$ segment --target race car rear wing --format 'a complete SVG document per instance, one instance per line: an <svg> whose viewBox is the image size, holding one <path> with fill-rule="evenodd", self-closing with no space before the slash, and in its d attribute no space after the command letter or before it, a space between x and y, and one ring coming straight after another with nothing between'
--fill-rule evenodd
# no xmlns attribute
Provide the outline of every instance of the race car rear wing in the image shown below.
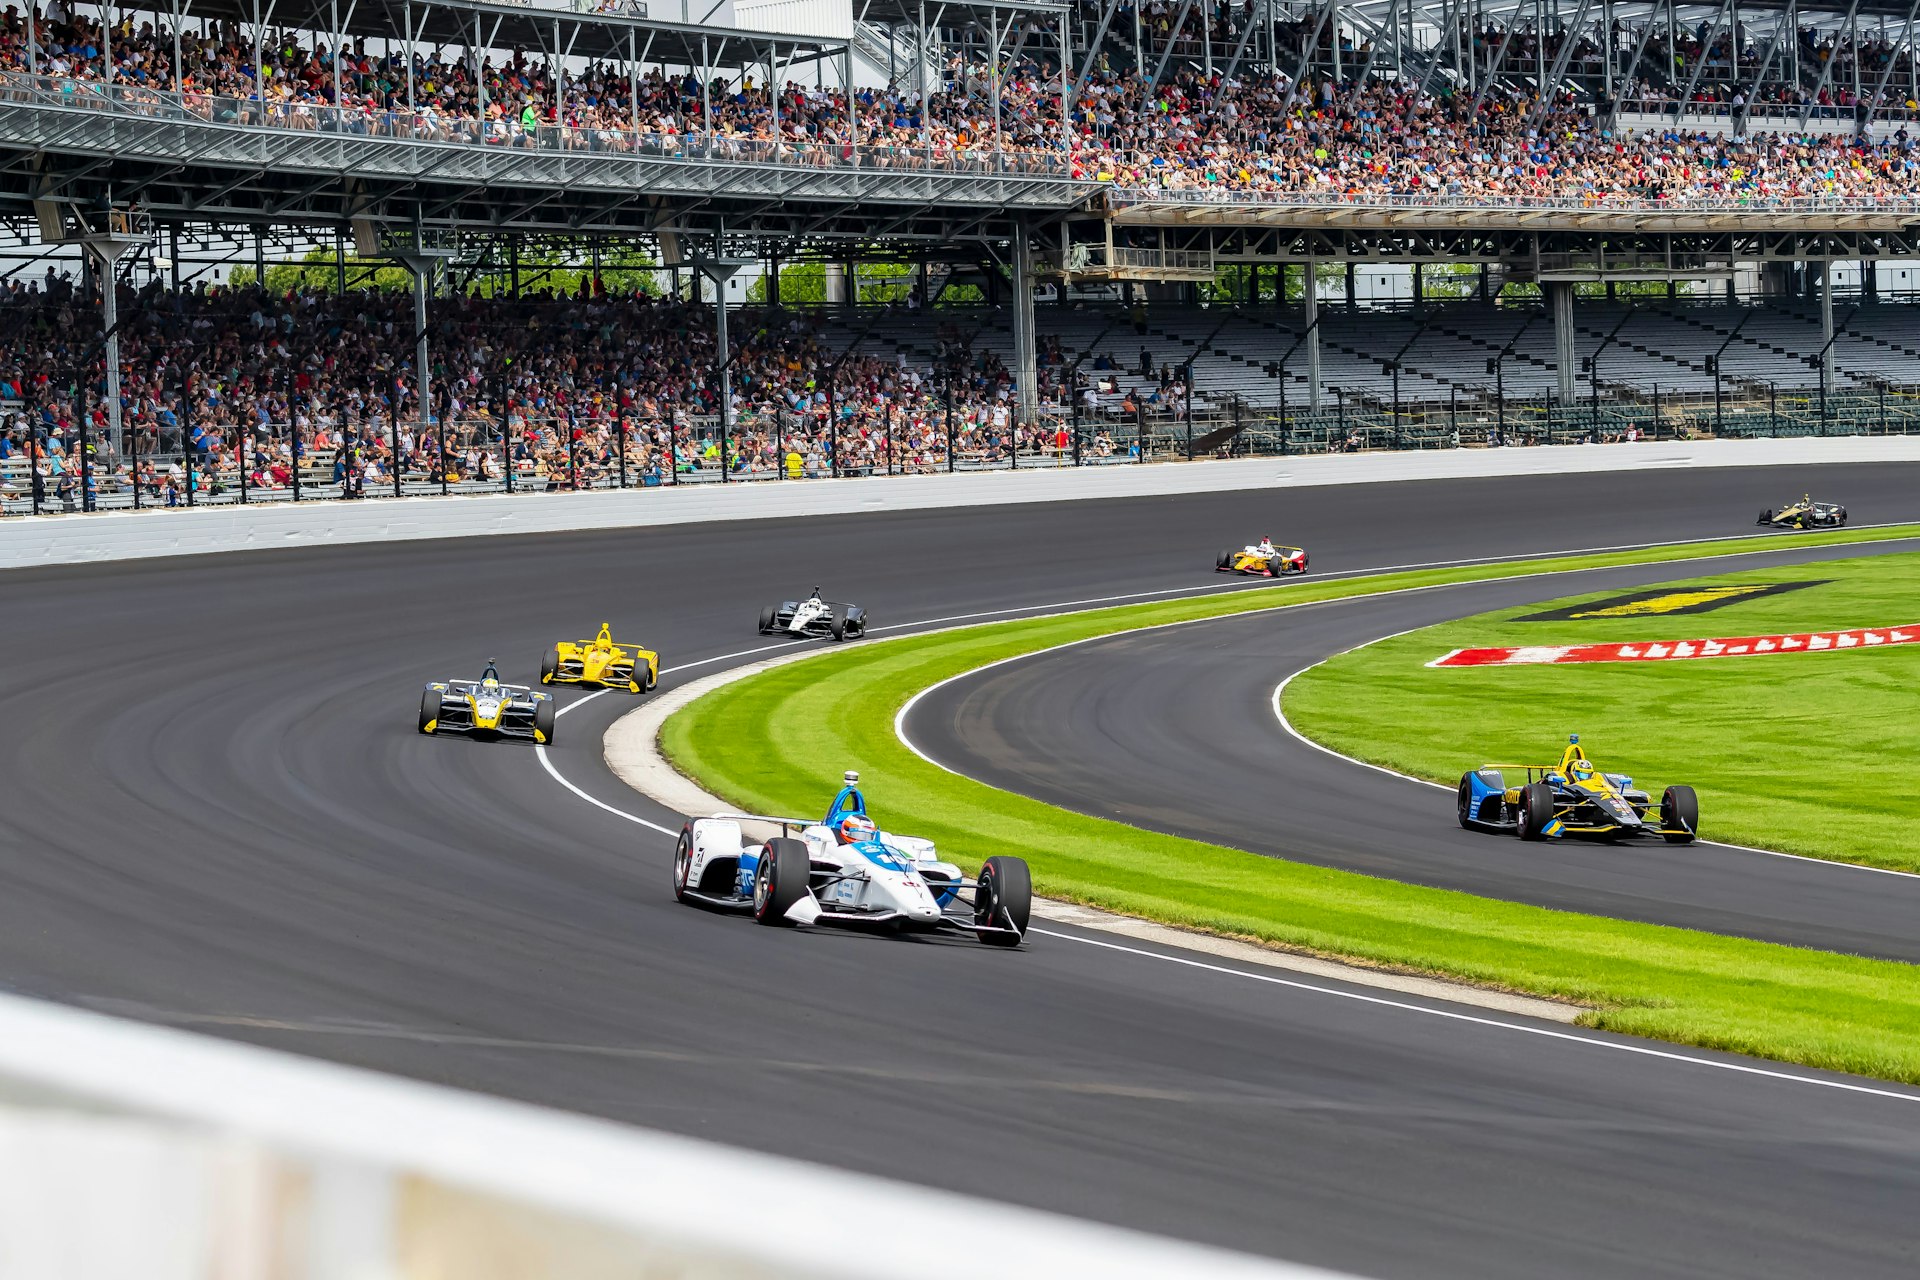
<svg viewBox="0 0 1920 1280"><path fill-rule="evenodd" d="M1497 771L1504 774L1509 771L1520 771L1526 773L1529 782L1538 781L1550 774L1558 773L1561 767L1559 764L1549 765L1500 764L1484 764L1475 772L1488 771Z"/></svg>
<svg viewBox="0 0 1920 1280"><path fill-rule="evenodd" d="M708 815L712 818L724 820L747 821L780 826L783 839L791 835L791 828L797 827L802 829L819 824L816 819L787 817L729 812Z"/></svg>

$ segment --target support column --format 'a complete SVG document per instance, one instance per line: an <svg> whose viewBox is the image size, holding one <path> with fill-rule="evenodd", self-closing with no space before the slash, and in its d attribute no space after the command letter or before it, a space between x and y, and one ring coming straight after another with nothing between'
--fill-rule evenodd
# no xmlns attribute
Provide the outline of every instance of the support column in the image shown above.
<svg viewBox="0 0 1920 1280"><path fill-rule="evenodd" d="M1319 332L1316 322L1319 316L1317 262L1310 258L1304 265L1303 293L1307 368L1309 409L1317 413L1321 408L1321 370Z"/></svg>
<svg viewBox="0 0 1920 1280"><path fill-rule="evenodd" d="M115 453L125 452L122 428L120 346L117 330L119 321L117 293L118 263L124 255L149 242L148 233L129 215L108 209L104 216L104 227L85 236L83 243L83 260L101 291L105 390L108 418L108 450ZM90 396L82 396L83 412Z"/></svg>
<svg viewBox="0 0 1920 1280"><path fill-rule="evenodd" d="M415 446L431 429L429 349L427 334L427 303L434 263L432 259L422 256L413 263L416 380L419 425ZM399 474L400 463L397 456L394 460L396 478Z"/></svg>
<svg viewBox="0 0 1920 1280"><path fill-rule="evenodd" d="M715 357L720 405L721 439L721 465L723 482L730 479L729 467L733 436L733 416L731 402L731 356L728 326L728 304L726 291L728 282L747 262L743 259L717 257L698 259L695 293L698 297L698 279L703 277L711 281L715 290ZM723 237L715 235L716 248L721 246Z"/></svg>
<svg viewBox="0 0 1920 1280"><path fill-rule="evenodd" d="M1877 258L1861 258L1858 265L1860 285L1859 290L1860 299L1863 304L1877 302L1878 298L1877 281Z"/></svg>
<svg viewBox="0 0 1920 1280"><path fill-rule="evenodd" d="M101 284L103 305L102 318L106 336L104 353L106 397L108 416L108 446L110 452L121 453L122 434L121 407L120 350L118 334L117 285L117 252L109 256L103 254L98 278Z"/></svg>
<svg viewBox="0 0 1920 1280"><path fill-rule="evenodd" d="M1834 327L1831 262L1821 261L1810 266L1810 270L1816 275L1819 297L1823 350L1819 372L1822 395L1831 395L1833 388L1832 376Z"/></svg>
<svg viewBox="0 0 1920 1280"><path fill-rule="evenodd" d="M1557 393L1559 402L1564 405L1573 403L1575 396L1576 367L1573 314L1573 286L1569 283L1545 285L1550 299L1556 352Z"/></svg>
<svg viewBox="0 0 1920 1280"><path fill-rule="evenodd" d="M1020 423L1031 425L1036 421L1038 412L1037 360L1034 326L1034 292L1031 268L1030 234L1025 219L1015 221L1012 242L1012 282L1014 298L1015 379Z"/></svg>

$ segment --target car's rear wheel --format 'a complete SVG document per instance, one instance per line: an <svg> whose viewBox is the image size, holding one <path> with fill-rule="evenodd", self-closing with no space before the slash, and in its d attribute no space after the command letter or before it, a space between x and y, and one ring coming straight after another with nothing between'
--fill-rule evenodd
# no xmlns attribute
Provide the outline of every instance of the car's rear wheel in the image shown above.
<svg viewBox="0 0 1920 1280"><path fill-rule="evenodd" d="M536 732L547 745L554 742L557 715L555 703L550 699L544 699L535 705L533 720Z"/></svg>
<svg viewBox="0 0 1920 1280"><path fill-rule="evenodd" d="M542 660L541 667L541 684L550 684L558 673L559 669L559 660L558 647L554 646L549 648Z"/></svg>
<svg viewBox="0 0 1920 1280"><path fill-rule="evenodd" d="M759 620L759 630L761 634L767 634L773 631L776 610L771 606L762 609Z"/></svg>
<svg viewBox="0 0 1920 1280"><path fill-rule="evenodd" d="M1014 933L984 933L977 936L986 945L1014 947L1022 941L1030 921L1032 892L1030 870L1023 859L1007 856L994 856L985 861L978 876L974 902L976 924L1014 930Z"/></svg>
<svg viewBox="0 0 1920 1280"><path fill-rule="evenodd" d="M1537 841L1546 839L1546 829L1552 822L1555 807L1552 787L1545 783L1535 782L1523 787L1519 798L1517 834L1521 840Z"/></svg>
<svg viewBox="0 0 1920 1280"><path fill-rule="evenodd" d="M419 732L425 734L433 732L432 727L437 721L440 714L440 696L437 690L429 689L423 692L419 709L418 726Z"/></svg>
<svg viewBox="0 0 1920 1280"><path fill-rule="evenodd" d="M1691 786L1675 785L1667 787L1661 800L1661 817L1663 828L1684 830L1687 834L1665 834L1663 838L1670 844L1684 845L1694 842L1698 828L1699 810L1697 795Z"/></svg>
<svg viewBox="0 0 1920 1280"><path fill-rule="evenodd" d="M753 916L758 923L772 927L791 926L786 914L808 891L810 860L805 842L790 838L775 838L765 843L756 867L753 888Z"/></svg>

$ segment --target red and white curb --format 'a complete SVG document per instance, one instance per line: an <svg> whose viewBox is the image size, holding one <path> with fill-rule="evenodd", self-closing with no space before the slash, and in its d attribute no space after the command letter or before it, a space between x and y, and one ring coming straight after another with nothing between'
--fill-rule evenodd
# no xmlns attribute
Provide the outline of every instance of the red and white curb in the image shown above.
<svg viewBox="0 0 1920 1280"><path fill-rule="evenodd" d="M1472 667L1662 661L1843 650L1920 643L1920 622L1903 626L1773 635L1552 646L1542 645L1456 649L1425 664L1429 667Z"/></svg>

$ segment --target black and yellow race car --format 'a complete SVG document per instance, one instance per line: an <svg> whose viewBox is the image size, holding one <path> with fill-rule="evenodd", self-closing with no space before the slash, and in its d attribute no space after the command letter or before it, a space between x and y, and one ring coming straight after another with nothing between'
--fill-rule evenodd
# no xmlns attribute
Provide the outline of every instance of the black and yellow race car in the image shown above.
<svg viewBox="0 0 1920 1280"><path fill-rule="evenodd" d="M1657 836L1672 844L1691 844L1697 837L1699 808L1694 788L1684 785L1667 786L1656 810L1647 791L1635 789L1629 776L1599 772L1587 758L1576 735L1570 738L1559 765L1488 765L1462 775L1457 794L1457 817L1462 828L1516 834L1523 840L1535 841L1569 836L1609 840ZM1524 772L1526 782L1510 786L1508 773Z"/></svg>
<svg viewBox="0 0 1920 1280"><path fill-rule="evenodd" d="M424 689L419 708L418 731L426 735L457 733L486 738L530 738L537 744L550 744L554 738L557 710L553 695L522 686L502 683L495 664L490 660L480 680L453 679L429 683Z"/></svg>
<svg viewBox="0 0 1920 1280"><path fill-rule="evenodd" d="M1808 495L1776 509L1770 508L1761 511L1757 520L1757 525L1804 530L1820 527L1838 527L1846 525L1849 514L1844 506L1834 503L1814 502Z"/></svg>
<svg viewBox="0 0 1920 1280"><path fill-rule="evenodd" d="M658 657L656 653L631 645L617 644L611 637L609 624L603 623L595 639L575 642L561 641L548 650L541 664L542 685L579 684L643 693L652 689L658 681Z"/></svg>

